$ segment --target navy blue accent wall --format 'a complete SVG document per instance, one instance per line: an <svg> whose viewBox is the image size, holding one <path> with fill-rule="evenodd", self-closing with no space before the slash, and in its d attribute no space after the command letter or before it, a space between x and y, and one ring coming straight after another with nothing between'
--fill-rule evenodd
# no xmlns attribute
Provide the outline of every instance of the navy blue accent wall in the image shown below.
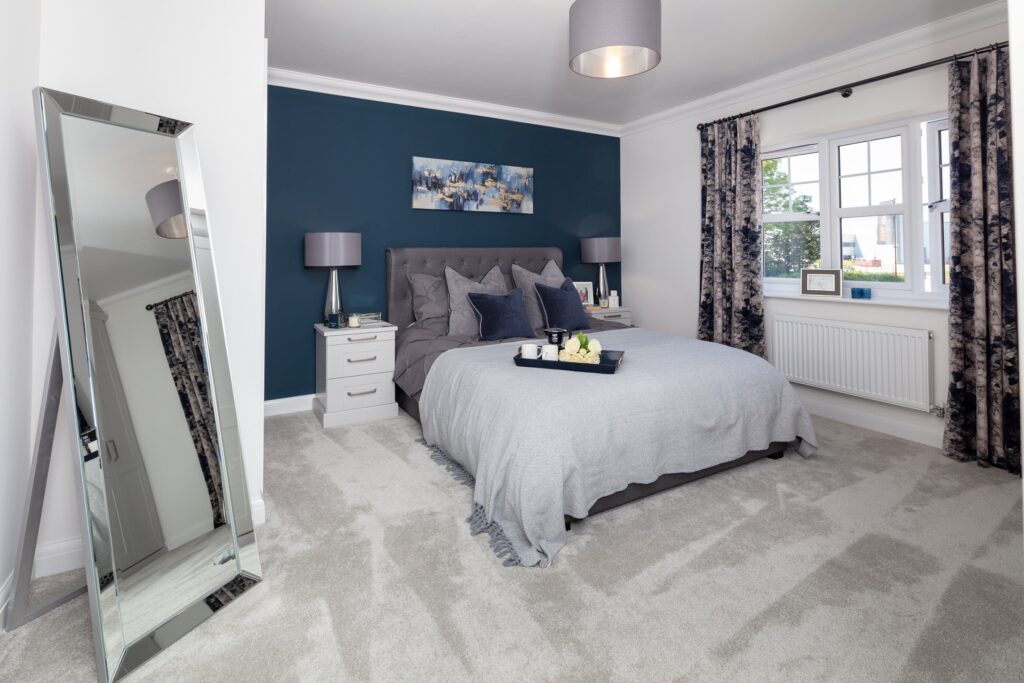
<svg viewBox="0 0 1024 683"><path fill-rule="evenodd" d="M265 399L271 399L315 393L313 324L320 321L328 273L303 267L303 235L311 231L352 231L362 233L363 266L339 270L344 307L357 312L386 309L385 248L423 246L557 246L563 249L566 274L576 280L596 281L596 266L580 264L579 237L619 235L620 218L619 142L617 138L462 114L336 96L271 86L268 95L268 157ZM535 175L534 214L525 215L411 209L411 169L413 156L429 157L533 167ZM610 287L619 289L619 266L609 266Z"/></svg>

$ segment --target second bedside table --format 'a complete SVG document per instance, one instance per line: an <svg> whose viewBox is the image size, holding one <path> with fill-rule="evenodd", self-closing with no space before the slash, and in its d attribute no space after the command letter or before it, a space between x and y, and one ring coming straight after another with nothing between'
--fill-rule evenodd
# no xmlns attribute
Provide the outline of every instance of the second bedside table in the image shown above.
<svg viewBox="0 0 1024 683"><path fill-rule="evenodd" d="M320 324L315 325L316 337L316 396L313 409L323 428L374 421L397 416L398 412L393 381L396 327L387 323L356 328L330 328Z"/></svg>
<svg viewBox="0 0 1024 683"><path fill-rule="evenodd" d="M623 324L628 326L632 324L631 319L631 310L626 307L619 307L615 308L604 308L592 311L586 311L587 315L594 318Z"/></svg>

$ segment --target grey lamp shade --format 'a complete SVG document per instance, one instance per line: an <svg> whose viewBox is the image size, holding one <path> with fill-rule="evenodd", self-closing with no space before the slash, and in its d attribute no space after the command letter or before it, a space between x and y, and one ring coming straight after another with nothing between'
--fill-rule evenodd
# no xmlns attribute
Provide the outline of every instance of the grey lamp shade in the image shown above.
<svg viewBox="0 0 1024 683"><path fill-rule="evenodd" d="M357 266L361 265L361 233L345 232L311 232L305 234L305 267L326 267Z"/></svg>
<svg viewBox="0 0 1024 683"><path fill-rule="evenodd" d="M617 78L635 75L653 69L661 61L661 0L575 0L570 9L570 68L581 75L599 78Z"/></svg>
<svg viewBox="0 0 1024 683"><path fill-rule="evenodd" d="M621 241L619 237L597 237L593 238L584 238L580 240L581 254L581 261L584 263L615 263L621 261Z"/></svg>
<svg viewBox="0 0 1024 683"><path fill-rule="evenodd" d="M172 179L159 184L152 188L146 193L145 198L152 220L160 237L171 239L181 239L187 237L187 226L183 213L180 186L178 179Z"/></svg>

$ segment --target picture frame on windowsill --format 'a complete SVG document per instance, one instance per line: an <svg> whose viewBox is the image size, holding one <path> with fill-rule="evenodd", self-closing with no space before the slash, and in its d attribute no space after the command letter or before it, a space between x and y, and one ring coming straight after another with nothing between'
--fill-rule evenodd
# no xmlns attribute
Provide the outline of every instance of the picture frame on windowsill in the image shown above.
<svg viewBox="0 0 1024 683"><path fill-rule="evenodd" d="M810 269L806 268L801 270L801 295L811 296L841 298L843 294L842 273L841 269Z"/></svg>

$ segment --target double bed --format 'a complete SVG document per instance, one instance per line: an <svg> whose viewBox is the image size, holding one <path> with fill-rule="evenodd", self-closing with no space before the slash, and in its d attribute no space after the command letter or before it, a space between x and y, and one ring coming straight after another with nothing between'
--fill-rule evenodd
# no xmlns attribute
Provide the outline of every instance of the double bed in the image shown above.
<svg viewBox="0 0 1024 683"><path fill-rule="evenodd" d="M625 362L614 376L516 367L511 360L521 339L489 342L447 336L446 318L415 320L409 276L416 274L442 276L446 266L477 280L497 264L511 289L513 263L537 274L550 261L562 267L562 250L552 247L533 248L394 248L387 250L388 320L398 327L395 378L399 406L421 423L425 442L463 471L474 487L474 516L478 526L498 535L513 564L547 566L567 541L569 522L702 477L766 457L779 458L790 445L803 455L813 452L816 442L812 424L793 388L770 364L752 354L716 344L591 319L589 334L601 340L604 348L626 351Z"/></svg>

